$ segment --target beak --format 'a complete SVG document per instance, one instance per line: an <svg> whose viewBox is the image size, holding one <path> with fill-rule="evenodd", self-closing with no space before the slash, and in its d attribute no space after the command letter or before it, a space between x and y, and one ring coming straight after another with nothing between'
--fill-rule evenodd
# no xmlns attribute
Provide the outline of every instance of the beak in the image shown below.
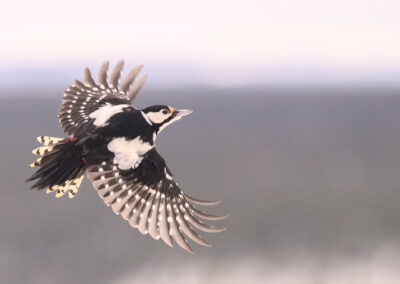
<svg viewBox="0 0 400 284"><path fill-rule="evenodd" d="M177 109L179 110L174 110L174 120L178 120L187 115L191 114L193 112L192 110L184 109Z"/></svg>

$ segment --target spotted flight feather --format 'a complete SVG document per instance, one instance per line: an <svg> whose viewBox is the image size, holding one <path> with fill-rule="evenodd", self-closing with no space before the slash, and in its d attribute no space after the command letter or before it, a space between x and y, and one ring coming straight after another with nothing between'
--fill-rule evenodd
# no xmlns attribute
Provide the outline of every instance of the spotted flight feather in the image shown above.
<svg viewBox="0 0 400 284"><path fill-rule="evenodd" d="M196 228L202 231L214 233L223 231L225 228L216 228L201 221L198 217L208 220L218 220L228 217L209 215L194 207L193 199L204 205L216 204L216 202L204 201L190 197L190 200L179 188L162 158L154 148L145 155L141 164L136 169L122 170L111 159L103 161L98 165L89 167L87 175L100 196L113 211L129 222L132 227L137 228L143 234L149 233L155 240L160 238L169 245L173 247L173 241L186 250L193 253L192 248L187 241L186 237L204 246L211 246L193 229ZM157 164L158 169L148 172L147 166Z"/></svg>
<svg viewBox="0 0 400 284"><path fill-rule="evenodd" d="M124 104L130 104L136 97L138 93L143 86L147 77L143 76L134 85L133 83L142 69L142 65L135 67L128 75L122 84L119 86L119 80L124 62L120 61L115 67L109 81L108 74L109 63L107 60L100 68L98 74L98 83L96 83L91 74L90 70L87 67L84 72L84 83L75 79L75 83L65 90L61 107L59 111L59 121L61 125L66 133L75 137L80 137L86 133L93 131L96 127L93 123L94 119L90 117L90 114L107 104L113 105Z"/></svg>

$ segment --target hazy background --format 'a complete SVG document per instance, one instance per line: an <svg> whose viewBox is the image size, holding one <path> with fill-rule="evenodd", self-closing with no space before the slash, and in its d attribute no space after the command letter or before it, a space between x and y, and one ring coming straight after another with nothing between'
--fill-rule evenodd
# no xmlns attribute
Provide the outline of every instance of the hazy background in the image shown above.
<svg viewBox="0 0 400 284"><path fill-rule="evenodd" d="M71 1L58 3L53 1L6 1L0 3L0 180L0 283L275 283L400 283L400 221L400 82L399 1L181 1ZM232 213L230 219L216 223L228 229L220 234L203 234L214 248L204 248L194 244L195 256L142 235L104 205L88 181L84 181L75 199L55 198L42 192L30 191L24 181L33 171L28 166L35 158L29 151L38 146L35 137L41 135L64 136L56 118L63 91L75 78L82 79L82 70L88 65L95 74L103 60L110 60L112 65L124 58L128 68L143 63L149 79L135 103L138 108L159 103L196 110L193 114L165 130L157 140L158 147L185 192L203 199L222 199L223 203L210 210L214 213Z"/></svg>

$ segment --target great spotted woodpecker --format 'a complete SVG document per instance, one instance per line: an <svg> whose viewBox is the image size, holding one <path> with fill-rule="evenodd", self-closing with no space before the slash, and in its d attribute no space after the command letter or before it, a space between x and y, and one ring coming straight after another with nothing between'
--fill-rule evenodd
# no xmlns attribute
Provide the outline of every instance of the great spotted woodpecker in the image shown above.
<svg viewBox="0 0 400 284"><path fill-rule="evenodd" d="M41 157L30 166L39 168L27 181L35 181L31 188L46 189L47 193L55 191L57 197L62 197L67 191L70 198L75 196L85 173L103 200L115 213L120 215L143 234L149 233L154 239L161 239L169 245L173 247L173 240L186 250L194 253L187 241L186 236L203 246L211 246L200 237L194 228L207 232L220 232L224 230L203 223L198 217L208 220L220 220L228 216L214 216L201 211L193 205L216 205L218 202L200 200L183 193L174 179L164 160L155 148L155 142L158 134L167 126L192 112L185 109L177 109L163 105L156 105L140 110L131 105L146 81L146 75L133 84L143 66L138 66L132 70L120 85L119 81L124 63L120 61L115 67L109 79L107 73L110 63L106 62L100 67L97 84L87 67L84 72L84 83L77 80L65 91L59 113L59 122L70 138L56 138L45 136L38 137L38 141L44 145L32 151Z"/></svg>

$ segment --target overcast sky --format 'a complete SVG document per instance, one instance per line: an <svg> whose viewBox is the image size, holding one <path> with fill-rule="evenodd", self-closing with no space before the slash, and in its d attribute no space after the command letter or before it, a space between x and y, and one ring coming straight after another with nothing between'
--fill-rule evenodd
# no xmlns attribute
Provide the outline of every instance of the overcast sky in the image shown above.
<svg viewBox="0 0 400 284"><path fill-rule="evenodd" d="M258 84L289 80L310 80L367 81L373 78L378 80L397 81L400 75L400 2L396 0L332 0L252 0L242 1L208 0L196 1L180 0L158 1L53 1L49 0L21 1L1 0L0 21L1 36L0 55L2 83L19 75L28 74L39 67L43 70L62 72L63 66L72 72L87 65L97 68L106 58L115 61L123 58L130 64L142 63L149 67L147 73L153 72L160 81L176 80L190 71L193 75L184 77L188 80L226 85L233 84ZM179 76L160 76L168 70Z"/></svg>

